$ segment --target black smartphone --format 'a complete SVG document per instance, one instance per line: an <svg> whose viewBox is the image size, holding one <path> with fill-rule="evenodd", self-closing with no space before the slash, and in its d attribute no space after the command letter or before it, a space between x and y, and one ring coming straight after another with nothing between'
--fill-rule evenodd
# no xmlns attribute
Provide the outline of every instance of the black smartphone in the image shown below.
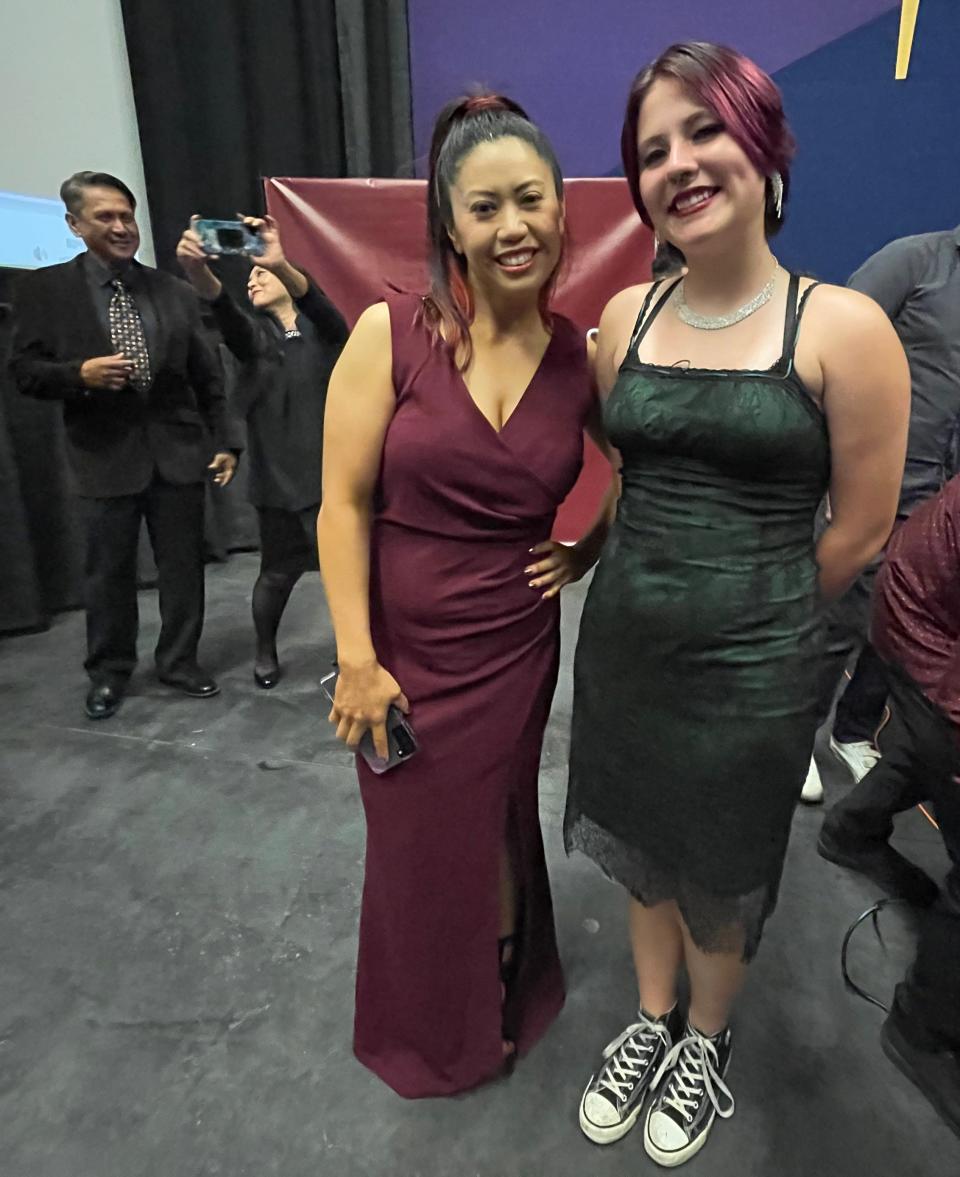
<svg viewBox="0 0 960 1177"><path fill-rule="evenodd" d="M382 774L410 759L418 749L417 739L404 713L396 705L390 704L386 720L386 728L389 753L386 759L382 758L376 753L372 733L368 730L362 738L357 750L374 773ZM332 704L334 700L336 684L339 672L335 670L320 680L321 688Z"/></svg>
<svg viewBox="0 0 960 1177"><path fill-rule="evenodd" d="M200 238L203 251L209 255L236 255L257 256L263 253L264 249L261 236L243 222L207 219L200 219L195 222L193 228Z"/></svg>

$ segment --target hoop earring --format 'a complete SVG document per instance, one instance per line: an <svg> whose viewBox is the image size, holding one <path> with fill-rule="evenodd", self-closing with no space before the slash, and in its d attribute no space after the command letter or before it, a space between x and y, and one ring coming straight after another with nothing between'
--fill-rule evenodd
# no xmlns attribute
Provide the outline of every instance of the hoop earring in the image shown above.
<svg viewBox="0 0 960 1177"><path fill-rule="evenodd" d="M770 177L771 190L773 198L775 212L778 221L782 219L783 194L784 186L782 177L779 172L774 172Z"/></svg>

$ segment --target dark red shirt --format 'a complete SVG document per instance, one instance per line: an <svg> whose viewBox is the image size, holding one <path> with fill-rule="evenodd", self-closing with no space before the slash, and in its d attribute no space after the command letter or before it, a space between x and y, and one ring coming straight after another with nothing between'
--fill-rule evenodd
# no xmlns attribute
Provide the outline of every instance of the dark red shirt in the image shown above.
<svg viewBox="0 0 960 1177"><path fill-rule="evenodd" d="M899 666L933 703L960 728L960 474L947 483L940 493L918 506L891 538L875 585L871 641L881 656Z"/></svg>

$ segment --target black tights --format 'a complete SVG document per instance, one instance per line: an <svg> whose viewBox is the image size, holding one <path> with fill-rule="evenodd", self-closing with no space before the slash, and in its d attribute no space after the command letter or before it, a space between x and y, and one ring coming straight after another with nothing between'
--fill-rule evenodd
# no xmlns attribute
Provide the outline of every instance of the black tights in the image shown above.
<svg viewBox="0 0 960 1177"><path fill-rule="evenodd" d="M292 572L274 571L261 571L254 587L252 597L252 612L257 641L255 668L261 674L276 670L278 666L276 638L282 616L292 590L302 574L302 569Z"/></svg>

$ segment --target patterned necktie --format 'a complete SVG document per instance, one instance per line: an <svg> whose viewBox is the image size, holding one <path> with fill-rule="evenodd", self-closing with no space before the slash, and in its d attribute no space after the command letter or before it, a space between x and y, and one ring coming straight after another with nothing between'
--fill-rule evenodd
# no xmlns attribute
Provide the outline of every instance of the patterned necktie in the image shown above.
<svg viewBox="0 0 960 1177"><path fill-rule="evenodd" d="M135 367L130 377L130 384L141 393L149 387L151 380L150 360L142 320L135 301L124 283L119 280L112 280L114 291L109 308L109 320L112 345L116 352L123 352Z"/></svg>

